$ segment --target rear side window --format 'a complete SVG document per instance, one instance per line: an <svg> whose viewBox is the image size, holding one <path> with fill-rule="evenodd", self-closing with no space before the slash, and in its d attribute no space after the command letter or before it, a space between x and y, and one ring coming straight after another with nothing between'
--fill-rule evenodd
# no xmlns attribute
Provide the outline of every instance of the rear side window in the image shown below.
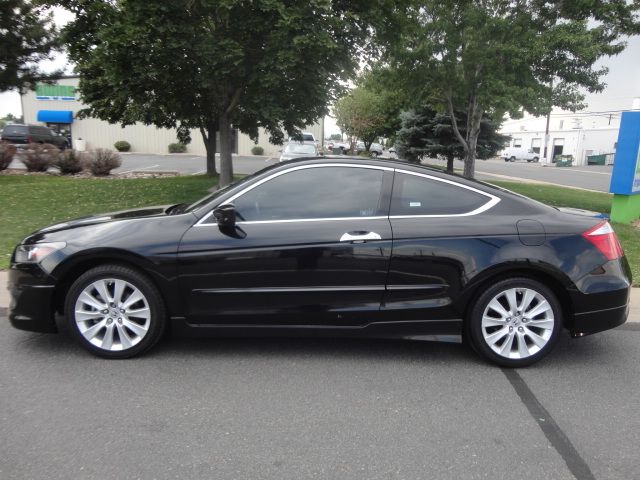
<svg viewBox="0 0 640 480"><path fill-rule="evenodd" d="M44 135L51 135L51 131L48 128L39 126L33 126L29 128L33 134Z"/></svg>
<svg viewBox="0 0 640 480"><path fill-rule="evenodd" d="M394 182L390 216L452 215L460 215L467 214L482 207L492 200L492 197L457 185L430 178L396 172Z"/></svg>
<svg viewBox="0 0 640 480"><path fill-rule="evenodd" d="M27 126L21 125L6 125L2 133L5 135L25 135L27 132Z"/></svg>

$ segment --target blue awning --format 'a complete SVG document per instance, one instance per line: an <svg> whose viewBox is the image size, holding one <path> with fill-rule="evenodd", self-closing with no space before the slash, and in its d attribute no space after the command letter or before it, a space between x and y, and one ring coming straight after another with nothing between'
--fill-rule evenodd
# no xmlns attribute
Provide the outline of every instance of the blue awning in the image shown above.
<svg viewBox="0 0 640 480"><path fill-rule="evenodd" d="M73 121L73 111L57 110L39 110L37 114L37 121L45 123L64 123L71 124Z"/></svg>

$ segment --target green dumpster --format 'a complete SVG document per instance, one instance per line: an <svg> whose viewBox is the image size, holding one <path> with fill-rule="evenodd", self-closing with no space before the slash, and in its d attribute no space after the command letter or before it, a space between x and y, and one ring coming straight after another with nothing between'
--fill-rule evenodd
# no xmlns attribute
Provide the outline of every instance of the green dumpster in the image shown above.
<svg viewBox="0 0 640 480"><path fill-rule="evenodd" d="M573 156L571 155L559 155L555 157L555 163L556 167L571 167L573 162Z"/></svg>
<svg viewBox="0 0 640 480"><path fill-rule="evenodd" d="M601 154L603 155L593 155L587 156L587 164L590 165L605 165L607 155L605 154Z"/></svg>

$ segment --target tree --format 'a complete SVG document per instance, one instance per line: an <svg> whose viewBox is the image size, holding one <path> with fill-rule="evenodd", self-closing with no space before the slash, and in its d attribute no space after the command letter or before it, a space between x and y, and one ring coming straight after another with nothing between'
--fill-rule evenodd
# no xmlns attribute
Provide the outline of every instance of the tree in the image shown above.
<svg viewBox="0 0 640 480"><path fill-rule="evenodd" d="M45 13L44 8L36 3L26 0L3 0L0 4L0 91L15 89L21 91L34 88L36 82L55 79L61 72L55 72L47 74L40 71L37 64L43 60L51 59L51 54L59 48L58 33L52 21L52 15Z"/></svg>
<svg viewBox="0 0 640 480"><path fill-rule="evenodd" d="M362 87L357 87L338 100L334 107L334 113L337 125L352 138L352 142L356 139L362 140L365 146L365 150L368 152L371 145L381 134L383 130L385 117L383 113L384 109L383 99L374 92Z"/></svg>
<svg viewBox="0 0 640 480"><path fill-rule="evenodd" d="M424 158L436 158L441 157L447 160L447 172L453 173L453 159L464 159L465 151L454 133L451 118L448 113L439 113L427 105L418 109L406 111L401 114L401 127L397 133L396 140L396 148L399 156L411 162L418 162ZM486 159L494 156L503 148L509 137L498 133L498 126L486 114L481 122L477 146L477 158ZM456 112L456 118L459 125L466 125L465 112ZM467 134L462 129L461 134Z"/></svg>
<svg viewBox="0 0 640 480"><path fill-rule="evenodd" d="M501 118L506 111L516 116L524 110L537 115L547 113L554 106L574 110L582 107L583 91L596 92L604 88L601 79L606 69L595 66L598 59L621 52L625 46L621 36L640 33L637 13L639 3L622 0L597 0L586 2L553 2L541 0L484 0L416 0L411 8L403 12L406 23L397 41L388 52L388 60L397 72L396 79L413 97L448 112L452 119L453 131L464 151L464 175L473 178L482 118L486 112L493 118ZM464 112L466 123L461 126L454 115L458 111Z"/></svg>
<svg viewBox="0 0 640 480"><path fill-rule="evenodd" d="M179 0L168 2L161 0L131 0L116 2L108 0L55 0L75 14L76 18L64 30L69 53L81 78L79 88L84 102L89 104L85 114L123 125L139 122L167 128L177 128L181 142L189 141L192 128L200 131L207 149L207 173L215 174L216 132L219 132L221 159L220 185L224 186L232 181L231 142L233 126L257 140L259 127L266 129L273 143L281 143L286 134L294 136L306 125L313 123L327 112L327 107L342 90L341 86L353 73L370 32L370 18L375 18L375 4L366 0L289 2L285 0Z"/></svg>

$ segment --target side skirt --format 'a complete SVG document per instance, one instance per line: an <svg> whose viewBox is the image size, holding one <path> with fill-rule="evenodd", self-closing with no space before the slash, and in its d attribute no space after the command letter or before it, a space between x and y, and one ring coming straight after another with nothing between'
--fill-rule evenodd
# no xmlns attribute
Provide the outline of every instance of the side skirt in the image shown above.
<svg viewBox="0 0 640 480"><path fill-rule="evenodd" d="M318 325L274 325L246 324L192 324L180 317L175 317L171 319L172 334L182 337L269 337L277 336L294 337L340 337L363 338L385 338L430 341L461 343L463 321L459 319L428 321L419 320L379 322L373 322L369 324L360 326Z"/></svg>

